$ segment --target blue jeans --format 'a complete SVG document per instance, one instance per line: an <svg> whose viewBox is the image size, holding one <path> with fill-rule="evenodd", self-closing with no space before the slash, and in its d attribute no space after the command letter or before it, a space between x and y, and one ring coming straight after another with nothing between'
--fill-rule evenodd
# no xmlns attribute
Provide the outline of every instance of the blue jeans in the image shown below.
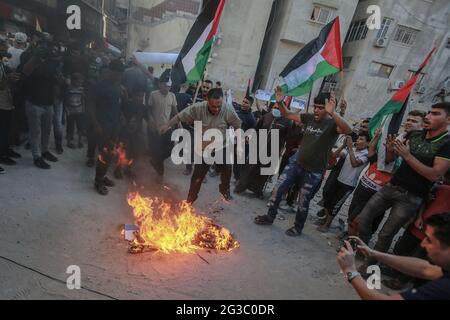
<svg viewBox="0 0 450 320"><path fill-rule="evenodd" d="M26 112L29 128L29 140L31 148L32 155L34 160L42 157L42 153L48 152L49 142L50 138L53 115L54 111L52 105L46 106L40 106L34 105L27 101L26 106Z"/></svg>
<svg viewBox="0 0 450 320"><path fill-rule="evenodd" d="M309 207L310 202L314 196L322 180L323 173L315 173L306 170L297 164L293 156L290 161L289 165L284 170L275 187L268 213L271 218L275 219L278 213L278 209L282 199L282 197L289 189L291 187L297 183L299 183L300 187L299 196L297 202L298 206L295 224L297 231L302 232L308 215Z"/></svg>

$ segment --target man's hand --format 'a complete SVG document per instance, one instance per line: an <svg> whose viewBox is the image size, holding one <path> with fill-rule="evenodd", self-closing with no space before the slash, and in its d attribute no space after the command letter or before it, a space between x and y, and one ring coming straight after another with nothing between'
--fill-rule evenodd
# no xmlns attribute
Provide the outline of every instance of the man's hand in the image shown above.
<svg viewBox="0 0 450 320"><path fill-rule="evenodd" d="M339 112L342 117L344 117L347 110L348 104L346 100L344 99L342 99L340 103L340 112Z"/></svg>
<svg viewBox="0 0 450 320"><path fill-rule="evenodd" d="M337 257L337 260L340 266L342 271L345 273L353 272L357 270L356 268L355 259L355 253L351 245L348 241L345 241L345 247L342 248Z"/></svg>
<svg viewBox="0 0 450 320"><path fill-rule="evenodd" d="M406 160L411 156L410 147L409 141L406 142L406 144L401 141L397 140L394 143L394 152L399 156Z"/></svg>
<svg viewBox="0 0 450 320"><path fill-rule="evenodd" d="M349 238L356 241L357 243L357 251L363 254L365 257L370 258L374 258L375 252L374 250L373 250L359 238L354 236L349 237Z"/></svg>
<svg viewBox="0 0 450 320"><path fill-rule="evenodd" d="M415 222L415 227L420 230L423 230L424 226L424 223L422 215L420 215L418 219Z"/></svg>
<svg viewBox="0 0 450 320"><path fill-rule="evenodd" d="M284 101L285 96L281 87L282 86L277 86L275 90L275 98L277 103L280 103Z"/></svg>
<svg viewBox="0 0 450 320"><path fill-rule="evenodd" d="M332 116L334 115L336 108L337 103L336 101L336 97L334 92L331 92L330 96L330 100L327 99L326 102L325 109L328 114Z"/></svg>
<svg viewBox="0 0 450 320"><path fill-rule="evenodd" d="M381 128L377 128L374 135L374 138L379 139L382 135L382 130Z"/></svg>
<svg viewBox="0 0 450 320"><path fill-rule="evenodd" d="M353 141L351 136L347 136L345 141L347 148L352 149L353 147Z"/></svg>
<svg viewBox="0 0 450 320"><path fill-rule="evenodd" d="M397 135L388 135L385 146L386 146L387 152L395 152L395 143L397 139Z"/></svg>

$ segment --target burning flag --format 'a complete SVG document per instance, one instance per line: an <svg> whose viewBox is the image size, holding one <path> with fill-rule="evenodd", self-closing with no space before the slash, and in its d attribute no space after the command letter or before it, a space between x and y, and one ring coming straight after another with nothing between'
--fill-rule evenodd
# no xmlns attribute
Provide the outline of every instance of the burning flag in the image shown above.
<svg viewBox="0 0 450 320"><path fill-rule="evenodd" d="M133 209L133 213L136 219L136 225L140 228L136 234L136 238L131 244L130 253L141 253L148 250L160 251L167 254L172 253L195 253L196 250L203 249L209 249L229 252L239 247L239 243L233 237L229 230L215 225L211 219L197 214L192 206L186 202L176 205L172 205L158 198L149 198L143 197L138 193L130 193L128 197L128 203Z"/></svg>

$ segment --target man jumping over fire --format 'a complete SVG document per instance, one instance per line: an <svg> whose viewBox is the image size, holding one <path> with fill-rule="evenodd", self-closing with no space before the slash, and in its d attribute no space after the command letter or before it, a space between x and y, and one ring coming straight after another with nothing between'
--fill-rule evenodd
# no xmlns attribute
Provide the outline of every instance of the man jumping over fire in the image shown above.
<svg viewBox="0 0 450 320"><path fill-rule="evenodd" d="M202 123L203 131L211 129L216 129L220 130L225 142L226 133L227 129L232 127L236 130L241 128L241 121L233 107L225 104L223 97L223 90L216 88L209 90L207 97L207 101L196 103L186 109L170 120L168 124L160 128L160 132L164 133L181 122L189 124L199 121ZM202 156L202 164L195 164L194 172L191 181L190 189L187 202L192 204L198 199L198 195L203 181L211 165L206 163ZM217 169L221 176L221 183L219 187L220 192L227 201L232 200L230 192L230 184L232 172L232 166L225 162L216 164ZM203 144L203 151L207 147Z"/></svg>

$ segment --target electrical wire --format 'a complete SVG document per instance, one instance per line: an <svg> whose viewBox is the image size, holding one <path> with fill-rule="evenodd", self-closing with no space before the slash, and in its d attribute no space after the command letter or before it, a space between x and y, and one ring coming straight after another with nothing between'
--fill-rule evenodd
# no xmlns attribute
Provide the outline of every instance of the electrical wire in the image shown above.
<svg viewBox="0 0 450 320"><path fill-rule="evenodd" d="M18 262L0 255L0 259L2 259L18 266L38 274L49 279L65 285L68 284L64 281L50 275L44 273L38 270L31 267L26 266ZM119 299L103 293L83 286L81 286L81 289L110 299L113 300L119 300Z"/></svg>

